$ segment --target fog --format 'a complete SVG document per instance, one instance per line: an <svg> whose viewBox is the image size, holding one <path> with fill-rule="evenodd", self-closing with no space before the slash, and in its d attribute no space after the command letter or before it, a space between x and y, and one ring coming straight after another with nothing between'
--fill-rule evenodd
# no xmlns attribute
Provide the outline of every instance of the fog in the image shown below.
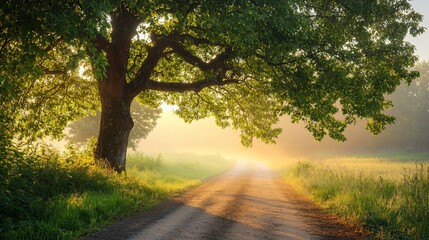
<svg viewBox="0 0 429 240"><path fill-rule="evenodd" d="M147 138L140 141L137 151L140 151L149 154L189 153L200 154L218 154L228 158L238 159L261 160L268 160L281 161L292 158L337 154L343 154L357 152L361 153L371 148L370 144L377 141L383 134L379 136L374 136L365 130L363 124L359 124L351 127L346 133L349 141L343 142L337 142L327 137L323 141L319 142L315 141L310 133L305 129L303 124L292 124L288 117L283 117L278 125L284 130L279 137L276 144L266 144L256 140L251 148L246 148L241 145L239 136L240 132L230 128L222 129L216 125L214 119L208 119L196 121L190 124L186 123L178 117L169 109L164 109L160 119L157 121L157 125Z"/></svg>

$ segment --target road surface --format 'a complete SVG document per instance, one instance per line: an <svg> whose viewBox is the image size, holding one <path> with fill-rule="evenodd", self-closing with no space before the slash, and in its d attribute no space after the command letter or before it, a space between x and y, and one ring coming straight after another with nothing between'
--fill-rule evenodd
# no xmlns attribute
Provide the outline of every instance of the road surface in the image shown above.
<svg viewBox="0 0 429 240"><path fill-rule="evenodd" d="M243 239L247 240L258 239L364 239L368 236L358 230L342 224L334 217L326 214L312 204L307 201L285 184L283 180L265 165L261 163L238 162L235 168L229 172L218 177L213 178L195 189L162 204L154 210L136 215L110 226L104 230L86 237L83 239L123 239L136 240L145 239L164 240L173 239L177 240L200 239Z"/></svg>

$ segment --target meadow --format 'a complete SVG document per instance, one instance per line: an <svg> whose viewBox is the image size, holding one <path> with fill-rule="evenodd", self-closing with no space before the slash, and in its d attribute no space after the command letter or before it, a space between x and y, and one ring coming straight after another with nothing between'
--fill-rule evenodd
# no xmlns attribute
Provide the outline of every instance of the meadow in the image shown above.
<svg viewBox="0 0 429 240"><path fill-rule="evenodd" d="M347 157L334 157L302 159L286 167L283 171L286 181L292 185L300 192L306 195L315 202L349 223L364 226L372 232L375 239L429 239L429 153L385 153L384 154Z"/></svg>
<svg viewBox="0 0 429 240"><path fill-rule="evenodd" d="M0 169L8 169L0 174L2 187L0 193L0 239L75 239L101 228L118 219L153 207L162 201L199 184L206 178L220 173L232 167L233 162L217 156L147 156L141 153L135 153L129 154L127 164L127 173L119 175L101 166L96 165L88 152L70 151L66 154L61 154L53 149L46 148L33 155L21 155L13 156L13 152L8 154L9 158L2 160Z"/></svg>

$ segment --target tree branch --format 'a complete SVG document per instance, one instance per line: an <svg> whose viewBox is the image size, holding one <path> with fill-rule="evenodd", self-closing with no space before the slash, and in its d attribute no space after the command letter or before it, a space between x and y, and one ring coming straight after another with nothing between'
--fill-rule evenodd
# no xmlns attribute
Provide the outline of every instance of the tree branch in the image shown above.
<svg viewBox="0 0 429 240"><path fill-rule="evenodd" d="M44 73L46 74L57 75L66 75L67 73L65 69L61 70L54 70L48 69L44 69Z"/></svg>
<svg viewBox="0 0 429 240"><path fill-rule="evenodd" d="M175 41L168 41L168 45L172 48L172 51L180 56L187 62L192 65L197 67L203 71L208 71L215 68L216 67L220 64L224 62L229 56L233 50L229 47L223 52L218 55L213 59L209 62L207 63L198 57L194 55L177 42Z"/></svg>
<svg viewBox="0 0 429 240"><path fill-rule="evenodd" d="M240 82L238 79L231 79L220 81L216 79L206 79L208 80L203 80L191 83L164 82L159 82L151 80L148 80L145 84L145 89L155 90L162 91L177 92L181 93L189 91L200 92L202 89L213 86L222 86L230 84L236 84Z"/></svg>
<svg viewBox="0 0 429 240"><path fill-rule="evenodd" d="M168 36L176 40L183 40L181 41L188 39L192 41L196 46L203 44L212 44L208 39L194 36L190 34L173 34L175 33L171 34ZM219 45L217 46L221 46L223 45Z"/></svg>
<svg viewBox="0 0 429 240"><path fill-rule="evenodd" d="M3 44L2 43L2 47L0 49L0 54L1 54L8 44L10 41L11 43L11 38L6 37L6 38ZM1 56L0 58L1 60Z"/></svg>
<svg viewBox="0 0 429 240"><path fill-rule="evenodd" d="M54 48L61 42L63 38L61 36L58 38L52 43L44 49L44 52L48 52L52 50Z"/></svg>
<svg viewBox="0 0 429 240"><path fill-rule="evenodd" d="M149 79L151 75L162 56L164 51L167 47L164 41L157 41L153 47L147 47L147 56L146 58L137 72L136 76L126 85L128 94L131 99L133 98L144 89L145 85L144 85Z"/></svg>
<svg viewBox="0 0 429 240"><path fill-rule="evenodd" d="M127 84L127 90L129 98L133 98L142 91L147 89L163 91L182 92L189 91L200 92L203 88L211 86L221 86L233 83L237 83L240 81L234 79L222 80L225 70L225 62L229 57L232 52L232 48L230 46L223 52L218 55L208 63L196 56L186 49L178 42L168 37L162 37L152 34L151 38L155 45L155 46L147 48L147 57L138 71L134 79ZM215 78L208 80L204 80L192 83L157 82L150 79L153 72L160 59L163 57L167 48L171 48L172 49L168 52L177 54L181 57L188 63L198 68L202 71L207 72L214 70L217 72Z"/></svg>

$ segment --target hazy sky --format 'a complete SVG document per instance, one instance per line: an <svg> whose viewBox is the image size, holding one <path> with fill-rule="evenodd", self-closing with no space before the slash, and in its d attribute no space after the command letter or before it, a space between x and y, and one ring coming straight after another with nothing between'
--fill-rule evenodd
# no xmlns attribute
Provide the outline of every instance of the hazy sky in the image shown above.
<svg viewBox="0 0 429 240"><path fill-rule="evenodd" d="M425 33L415 38L408 38L408 40L416 46L417 51L417 55L419 55L420 59L428 61L429 59L429 0L412 0L411 3L415 10L420 13L424 16L424 19L422 25L423 26L427 29Z"/></svg>
<svg viewBox="0 0 429 240"><path fill-rule="evenodd" d="M172 113L171 109L165 108L161 118L159 120L157 126L149 135L146 139L141 141L138 150L151 154L166 153L178 153L183 152L203 154L219 154L228 157L240 159L282 160L286 158L300 156L301 153L306 153L313 152L322 153L334 150L343 150L356 145L364 147L372 141L376 141L377 137L373 136L365 130L363 126L354 126L348 130L348 141L345 143L338 143L327 138L321 142L315 142L310 134L302 125L292 125L287 117L283 118L279 125L283 128L283 132L280 136L276 145L267 145L256 141L253 147L249 149L242 147L240 143L239 132L230 128L222 129L216 126L213 119L208 119L197 121L191 124L186 124L179 118ZM406 38L416 46L417 53L421 60L429 60L429 32L427 32L416 38ZM415 10L416 10L425 16L423 26L429 29L429 0L415 0L411 2ZM372 139L369 141L364 141L361 139Z"/></svg>

